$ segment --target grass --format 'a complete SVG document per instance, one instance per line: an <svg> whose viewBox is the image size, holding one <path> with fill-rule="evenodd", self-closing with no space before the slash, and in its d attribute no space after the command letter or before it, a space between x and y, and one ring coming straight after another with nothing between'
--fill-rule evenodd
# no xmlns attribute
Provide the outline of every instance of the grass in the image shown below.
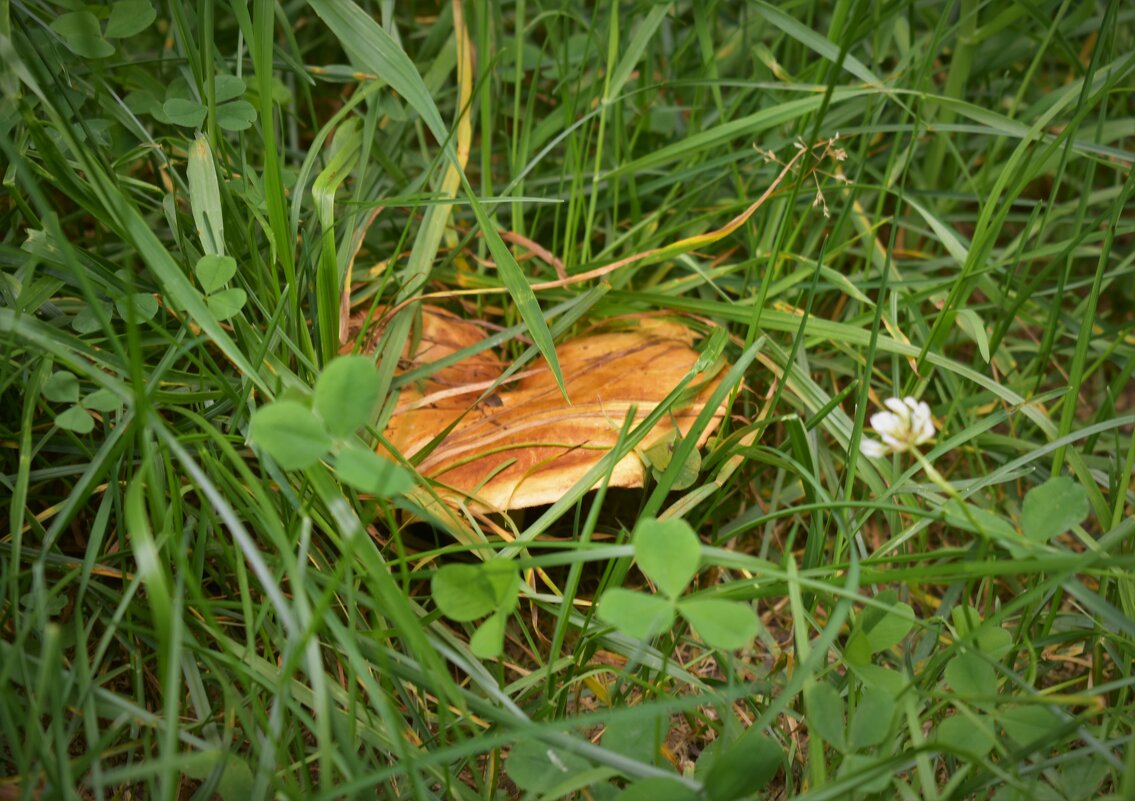
<svg viewBox="0 0 1135 801"><path fill-rule="evenodd" d="M0 796L7 798L508 798L1077 799L1135 797L1135 485L1134 11L1124 2L626 4L470 3L422 8L345 1L65 4L0 2L0 498ZM326 463L285 471L247 439L252 414L275 399L303 397L339 349L340 285L349 274L354 311L405 302L377 351L383 416L413 377L394 370L421 296L501 327L495 341L514 362L552 354L551 344L616 315L661 312L728 336L730 420L704 448L699 482L672 492L677 466L642 490L574 491L554 506L512 514L515 541L413 522L408 498L377 499L342 482ZM761 621L749 647L713 649L682 620L644 643L603 622L592 606L611 587L651 590L633 561L635 526L681 516L701 538L697 597L743 602ZM429 587L444 567L510 559L522 578L500 658L478 658L469 644L477 625L443 617ZM939 435L919 452L868 459L858 451L884 398L912 395L931 405ZM599 278L530 291L558 274L513 235L545 247L574 276L658 249ZM206 275L203 256L233 258L236 272L204 293ZM713 235L775 184L767 200L734 232Z"/></svg>

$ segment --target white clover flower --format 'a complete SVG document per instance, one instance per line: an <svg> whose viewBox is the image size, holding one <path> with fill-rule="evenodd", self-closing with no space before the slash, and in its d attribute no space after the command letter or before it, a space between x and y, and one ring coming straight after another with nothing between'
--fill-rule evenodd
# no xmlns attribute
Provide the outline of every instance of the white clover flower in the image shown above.
<svg viewBox="0 0 1135 801"><path fill-rule="evenodd" d="M871 426L880 437L882 441L865 438L861 440L860 448L862 455L872 458L884 456L889 452L900 453L914 449L932 439L936 431L929 407L925 402L921 402L912 397L901 399L892 397L884 401L884 405L890 410L873 414L870 420Z"/></svg>

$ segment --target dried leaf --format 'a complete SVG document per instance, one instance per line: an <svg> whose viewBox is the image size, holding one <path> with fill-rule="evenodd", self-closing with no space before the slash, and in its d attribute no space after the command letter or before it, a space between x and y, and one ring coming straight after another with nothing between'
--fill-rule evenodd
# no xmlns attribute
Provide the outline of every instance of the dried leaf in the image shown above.
<svg viewBox="0 0 1135 801"><path fill-rule="evenodd" d="M456 363L433 375L424 392L404 392L385 432L392 445L408 458L422 450L454 420L460 420L449 434L417 467L422 474L439 482L438 495L485 512L550 504L559 499L616 444L620 427L633 405L637 422L643 420L688 373L700 356L690 345L694 333L676 324L644 320L633 330L587 336L558 345L557 352L572 405L566 403L547 364L542 362L487 400L475 403L501 374L501 362L488 352ZM411 364L432 361L468 346L471 324L441 317L436 311L423 315L423 336ZM695 379L691 397L659 422L638 447L642 451L674 434L675 427L684 436L721 379L703 374ZM615 487L640 487L647 473L640 454L631 453L616 464L609 485ZM718 427L723 409L700 434L699 445Z"/></svg>

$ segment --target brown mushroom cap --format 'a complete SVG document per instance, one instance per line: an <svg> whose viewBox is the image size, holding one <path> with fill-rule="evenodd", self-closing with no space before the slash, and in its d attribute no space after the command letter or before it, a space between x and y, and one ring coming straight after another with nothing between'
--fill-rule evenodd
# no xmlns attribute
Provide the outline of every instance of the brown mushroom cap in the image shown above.
<svg viewBox="0 0 1135 801"><path fill-rule="evenodd" d="M456 419L461 419L439 445L417 466L422 475L438 480L438 495L482 511L499 511L555 503L617 443L619 429L633 406L637 422L645 418L687 375L700 356L690 345L694 333L681 325L646 319L632 330L585 336L557 345L557 354L571 406L565 401L547 364L542 361L485 401L476 402L502 373L501 362L487 352L439 370L423 390L405 389L385 431L386 439L406 457L412 457ZM471 344L470 324L431 308L423 316L423 331L413 364L445 357ZM659 421L638 447L644 450L678 430L684 436L722 378L723 371L712 377L700 375L693 380L694 395ZM641 487L647 471L638 453L630 453L616 464L609 485L615 487ZM699 436L699 447L718 426L725 410L721 408Z"/></svg>

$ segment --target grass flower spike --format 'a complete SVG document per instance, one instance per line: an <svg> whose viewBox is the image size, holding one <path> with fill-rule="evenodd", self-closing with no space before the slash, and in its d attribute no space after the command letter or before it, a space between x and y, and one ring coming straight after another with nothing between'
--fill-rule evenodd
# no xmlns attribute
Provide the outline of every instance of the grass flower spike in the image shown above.
<svg viewBox="0 0 1135 801"><path fill-rule="evenodd" d="M866 438L860 442L860 450L866 457L875 458L883 456L890 452L899 453L909 451L931 440L936 432L929 406L924 402L918 401L912 397L901 399L892 397L883 402L890 411L877 412L871 418L871 426L880 436L882 441Z"/></svg>

